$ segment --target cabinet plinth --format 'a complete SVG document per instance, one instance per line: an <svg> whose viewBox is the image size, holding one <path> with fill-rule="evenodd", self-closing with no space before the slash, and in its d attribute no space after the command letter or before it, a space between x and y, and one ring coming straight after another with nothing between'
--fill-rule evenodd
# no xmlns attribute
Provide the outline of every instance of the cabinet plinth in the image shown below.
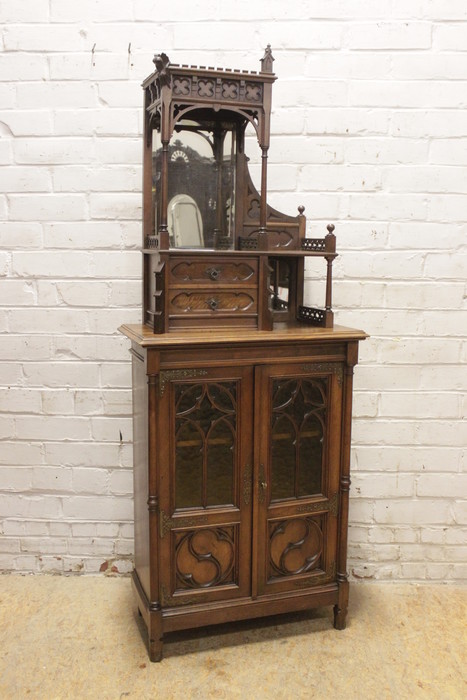
<svg viewBox="0 0 467 700"><path fill-rule="evenodd" d="M148 628L150 657L154 662L162 658L162 638L167 632L212 624L333 605L336 629L344 629L348 597L346 550L348 515L352 378L359 340L366 338L363 332L345 328L319 329L285 327L273 333L248 331L187 336L187 332L154 336L141 327L124 325L121 329L132 341L134 428L135 531L135 567L133 581L139 608Z"/></svg>

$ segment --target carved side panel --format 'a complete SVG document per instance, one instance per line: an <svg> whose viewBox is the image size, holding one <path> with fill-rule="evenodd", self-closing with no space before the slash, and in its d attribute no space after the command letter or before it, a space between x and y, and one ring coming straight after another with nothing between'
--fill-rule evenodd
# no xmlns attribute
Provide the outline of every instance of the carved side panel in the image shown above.
<svg viewBox="0 0 467 700"><path fill-rule="evenodd" d="M311 572L321 566L324 539L321 518L292 518L278 522L274 521L269 523L269 582L281 577L287 577Z"/></svg>
<svg viewBox="0 0 467 700"><path fill-rule="evenodd" d="M232 526L199 529L187 532L176 533L174 538L176 590L197 589L206 589L228 584L238 583L238 574L234 563L238 561L237 550L237 528Z"/></svg>

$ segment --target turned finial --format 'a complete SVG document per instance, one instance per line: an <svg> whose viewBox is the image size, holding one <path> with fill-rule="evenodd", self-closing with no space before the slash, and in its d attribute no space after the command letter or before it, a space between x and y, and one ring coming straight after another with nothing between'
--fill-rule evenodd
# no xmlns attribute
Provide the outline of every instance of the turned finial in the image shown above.
<svg viewBox="0 0 467 700"><path fill-rule="evenodd" d="M271 45L269 43L265 50L264 56L261 60L261 72L272 73L274 57L272 55Z"/></svg>
<svg viewBox="0 0 467 700"><path fill-rule="evenodd" d="M301 206L298 206L298 209L299 215L303 215L304 211L305 211L305 207L303 205L299 205Z"/></svg>
<svg viewBox="0 0 467 700"><path fill-rule="evenodd" d="M335 226L332 224L328 224L327 227L327 229L330 235L332 235L335 229Z"/></svg>

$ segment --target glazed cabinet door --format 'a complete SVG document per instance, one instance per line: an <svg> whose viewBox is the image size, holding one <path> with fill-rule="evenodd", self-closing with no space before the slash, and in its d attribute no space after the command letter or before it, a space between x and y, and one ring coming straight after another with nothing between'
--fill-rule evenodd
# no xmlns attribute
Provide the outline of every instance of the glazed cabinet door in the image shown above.
<svg viewBox="0 0 467 700"><path fill-rule="evenodd" d="M335 580L338 531L338 504L342 407L342 363L295 363L257 368L257 383L260 388L256 401L257 429L259 433L257 488L258 494L256 560L258 566L256 595L296 591Z"/></svg>
<svg viewBox="0 0 467 700"><path fill-rule="evenodd" d="M160 599L164 607L220 601L251 594L252 439L253 369L247 367L229 368L161 370L159 381L159 415L157 420L159 452L159 567Z"/></svg>

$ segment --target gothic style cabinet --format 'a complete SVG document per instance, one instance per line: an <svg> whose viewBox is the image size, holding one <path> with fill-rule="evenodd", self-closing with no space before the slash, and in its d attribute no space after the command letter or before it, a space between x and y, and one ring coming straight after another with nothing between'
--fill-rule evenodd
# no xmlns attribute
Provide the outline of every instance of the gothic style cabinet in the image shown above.
<svg viewBox="0 0 467 700"><path fill-rule="evenodd" d="M144 325L120 328L132 340L134 431L135 570L132 576L139 609L148 627L150 659L161 660L164 632L333 604L335 628L344 629L348 598L346 563L353 366L357 363L358 341L366 337L363 332L333 325L331 302L331 268L336 252L332 225L325 238L306 238L302 207L298 217L286 217L266 205L266 157L268 145L272 56L268 48L258 74L171 65L165 55L155 57L156 72L144 82L146 113L144 181ZM303 306L304 259L308 256L325 258L325 308ZM261 193L257 192L248 174L244 148L245 124L253 122L263 154Z"/></svg>

